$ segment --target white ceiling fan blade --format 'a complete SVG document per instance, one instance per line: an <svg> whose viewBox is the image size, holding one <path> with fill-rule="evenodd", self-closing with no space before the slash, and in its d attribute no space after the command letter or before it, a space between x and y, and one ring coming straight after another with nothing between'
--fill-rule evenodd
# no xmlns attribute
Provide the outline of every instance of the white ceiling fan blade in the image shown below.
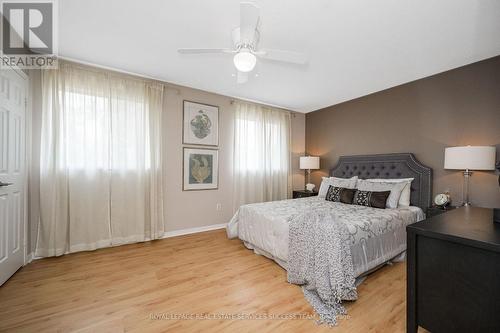
<svg viewBox="0 0 500 333"><path fill-rule="evenodd" d="M178 49L178 53L183 54L204 54L223 53L235 53L235 51L230 49L216 48L180 48L182 49Z"/></svg>
<svg viewBox="0 0 500 333"><path fill-rule="evenodd" d="M237 74L237 83L240 84L246 83L248 80L248 72L242 72L238 71Z"/></svg>
<svg viewBox="0 0 500 333"><path fill-rule="evenodd" d="M259 19L259 14L260 10L254 3L248 2L240 2L240 43L245 44L253 44L256 30L258 25Z"/></svg>
<svg viewBox="0 0 500 333"><path fill-rule="evenodd" d="M270 60L290 63L302 65L306 64L308 61L307 57L305 54L298 52L282 50L270 49L265 49L267 50L262 50L258 52L255 52L255 55L259 56L260 58Z"/></svg>

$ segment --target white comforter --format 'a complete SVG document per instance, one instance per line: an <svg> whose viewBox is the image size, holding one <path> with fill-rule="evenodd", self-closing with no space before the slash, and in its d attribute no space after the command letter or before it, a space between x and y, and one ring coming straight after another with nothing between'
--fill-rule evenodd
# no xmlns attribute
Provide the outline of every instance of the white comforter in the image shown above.
<svg viewBox="0 0 500 333"><path fill-rule="evenodd" d="M356 277L400 254L406 250L406 226L423 219L424 215L421 209L417 207L410 207L394 209L379 209L327 201L320 197L304 198L245 205L240 207L227 226L227 233L229 238L239 238L244 241L246 246L273 259L285 268L288 257L288 225L291 220L300 214L309 210L333 210L338 221L344 222L349 229L353 262Z"/></svg>

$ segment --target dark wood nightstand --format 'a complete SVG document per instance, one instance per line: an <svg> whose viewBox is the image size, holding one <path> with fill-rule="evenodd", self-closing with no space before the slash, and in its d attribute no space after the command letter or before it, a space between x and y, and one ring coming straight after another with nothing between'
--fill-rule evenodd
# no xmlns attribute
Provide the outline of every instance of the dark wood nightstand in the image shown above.
<svg viewBox="0 0 500 333"><path fill-rule="evenodd" d="M318 192L309 191L303 190L294 190L293 193L293 199L300 198L302 198L316 196L318 195Z"/></svg>
<svg viewBox="0 0 500 333"><path fill-rule="evenodd" d="M456 206L448 206L444 208L437 206L432 206L428 208L427 209L426 214L426 218L430 218L447 212L453 210L457 208Z"/></svg>

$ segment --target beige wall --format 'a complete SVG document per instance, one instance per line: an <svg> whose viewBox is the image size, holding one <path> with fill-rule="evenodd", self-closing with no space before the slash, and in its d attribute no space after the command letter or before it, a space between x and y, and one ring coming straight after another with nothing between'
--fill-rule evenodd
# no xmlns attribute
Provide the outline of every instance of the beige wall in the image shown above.
<svg viewBox="0 0 500 333"><path fill-rule="evenodd" d="M163 130L165 161L164 191L165 195L165 225L166 231L171 231L227 223L233 215L232 188L232 158L234 107L232 103L232 98L185 87L176 86L168 84L165 94L163 125ZM183 100L187 100L219 106L219 186L218 190L192 191L182 191L182 174L183 152L182 135L182 108ZM33 144L32 163L30 170L30 179L31 183L29 205L29 240L30 248L34 249L36 238L36 224L39 214L38 200L39 168L39 159L41 100L41 88L40 73L33 70L30 76L32 91ZM298 157L305 149L305 114L292 113L291 135L293 188L302 188L304 183L303 173L298 168ZM217 211L217 204L221 205L221 210Z"/></svg>
<svg viewBox="0 0 500 333"><path fill-rule="evenodd" d="M185 87L178 87L178 91L167 89L164 123L164 135L166 135L166 145L165 194L166 230L169 231L215 224L227 223L233 215L232 191L233 137L234 106L231 102L231 98ZM187 100L219 106L220 131L219 136L219 190L193 191L182 191L182 161L183 157L182 146L182 106L183 100ZM298 168L298 157L305 147L305 114L292 114L292 171L294 188L303 188L303 175ZM216 211L217 204L221 204L221 211Z"/></svg>
<svg viewBox="0 0 500 333"><path fill-rule="evenodd" d="M443 169L445 147L459 145L497 145L497 161L500 157L500 56L490 59L360 98L307 114L306 119L306 150L309 154L321 156L322 170L313 173L313 180L317 185L320 181L320 176L324 176L342 155L402 152L413 152L419 160L433 169L434 175L434 194L450 190L454 201L458 204L462 199L462 176L460 172ZM498 172L474 172L471 181L471 200L473 204L488 207L500 207L500 188L497 180Z"/></svg>

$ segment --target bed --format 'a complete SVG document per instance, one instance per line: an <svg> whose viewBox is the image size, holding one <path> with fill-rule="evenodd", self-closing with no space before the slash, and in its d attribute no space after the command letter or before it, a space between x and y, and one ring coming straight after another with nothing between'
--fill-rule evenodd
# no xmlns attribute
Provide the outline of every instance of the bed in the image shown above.
<svg viewBox="0 0 500 333"><path fill-rule="evenodd" d="M379 209L326 201L324 197L312 197L253 204L241 206L227 226L228 238L241 238L246 247L277 262L283 268L287 269L289 226L290 221L303 212L310 210L331 210L336 211L348 227L351 240L351 247L354 275L360 278L387 262L404 258L406 247L406 226L424 219L426 209L430 206L432 189L432 170L421 163L410 153L353 156L341 156L337 165L330 170L330 176L344 178L357 176L361 179L383 178L388 179L415 178L411 184L410 206L391 209Z"/></svg>

